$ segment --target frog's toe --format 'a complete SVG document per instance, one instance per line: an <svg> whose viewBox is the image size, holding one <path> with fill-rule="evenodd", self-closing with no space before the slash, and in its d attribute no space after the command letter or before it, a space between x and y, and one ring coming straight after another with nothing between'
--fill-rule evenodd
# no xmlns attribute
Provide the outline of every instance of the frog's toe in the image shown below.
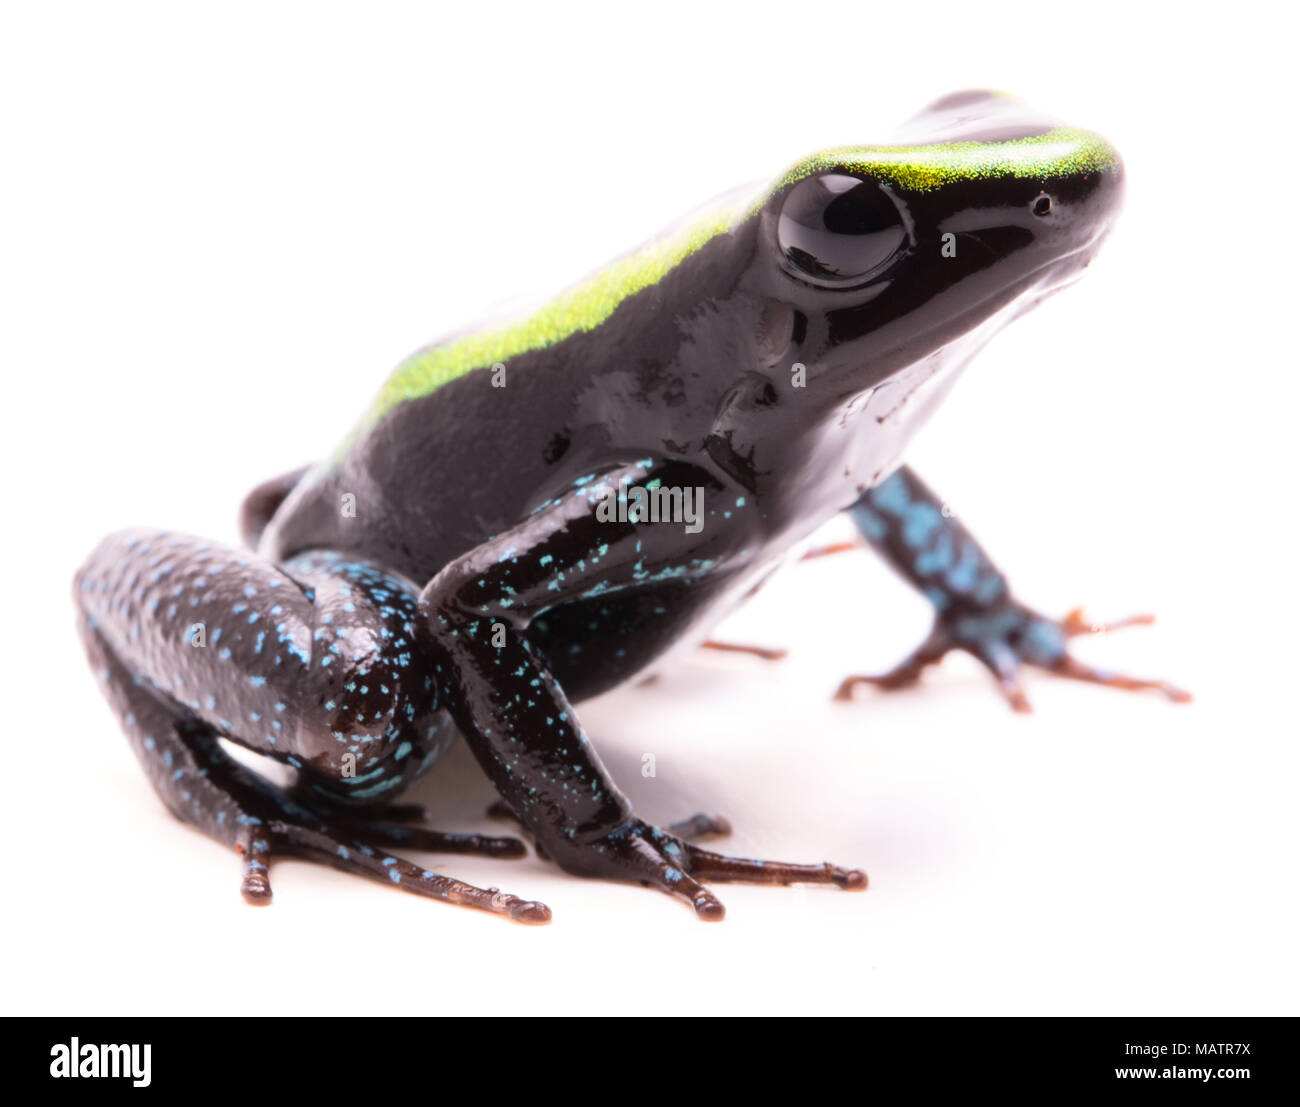
<svg viewBox="0 0 1300 1107"><path fill-rule="evenodd" d="M1191 702L1193 698L1191 693L1163 680L1131 677L1088 665L1067 654L1057 663L1046 668L1060 676L1084 682L1100 684L1126 691L1158 691L1173 702L1184 703Z"/></svg>
<svg viewBox="0 0 1300 1107"><path fill-rule="evenodd" d="M838 700L849 700L856 685L869 684L889 691L916 684L924 670L956 648L972 655L990 671L1009 706L1019 714L1033 711L1021 683L1021 671L1028 665L1068 678L1132 691L1157 690L1175 702L1189 702L1191 694L1165 681L1129 677L1089 666L1068 653L1068 639L1085 634L1093 634L1154 623L1152 614L1139 614L1108 623L1090 621L1078 607L1061 620L1044 617L1014 602L991 609L937 617L930 635L910 656L889 672L874 676L852 676L845 679L835 694Z"/></svg>
<svg viewBox="0 0 1300 1107"><path fill-rule="evenodd" d="M267 872L272 852L306 858L354 874L388 882L415 894L502 915L527 924L550 921L549 907L535 901L527 901L494 888L483 889L419 866L357 837L345 836L328 824L311 825L274 820L267 824L262 836L238 847L245 857L244 898L251 903L269 903L270 891ZM485 852L483 845L509 843L522 853L522 845L513 839L491 839L476 835L447 835L434 831L393 826L386 830L406 832L414 836L403 841L412 848L435 849L445 852ZM371 831L385 824L370 824Z"/></svg>
<svg viewBox="0 0 1300 1107"><path fill-rule="evenodd" d="M522 841L514 837L441 832L427 827L412 826L380 821L347 822L347 827L358 839L373 845L394 845L416 850L460 854L475 854L499 858L518 858L527 855Z"/></svg>
<svg viewBox="0 0 1300 1107"><path fill-rule="evenodd" d="M1098 634L1129 627L1151 625L1155 620L1152 614L1139 614L1109 623L1096 622L1087 618L1081 608L1077 608L1060 620L1054 620L1026 611L1024 624L1012 638L1019 660L1062 677L1129 691L1158 691L1174 702L1189 702L1192 697L1188 692L1166 681L1132 677L1091 666L1072 656L1067 649L1067 639L1086 634Z"/></svg>
<svg viewBox="0 0 1300 1107"><path fill-rule="evenodd" d="M546 905L538 901L524 901L512 896L505 896L502 901L505 908L505 913L515 921L528 925L537 925L549 923L552 917L551 909Z"/></svg>
<svg viewBox="0 0 1300 1107"><path fill-rule="evenodd" d="M854 689L861 685L869 685L888 691L909 687L918 683L924 670L938 661L956 645L941 624L936 624L928 638L901 662L887 672L879 674L856 674L845 677L834 694L834 699L844 702L852 701Z"/></svg>
<svg viewBox="0 0 1300 1107"><path fill-rule="evenodd" d="M1154 614L1148 613L1137 614L1106 623L1094 621L1086 616L1082 607L1076 607L1068 613L1060 623L1060 627L1068 637L1083 635L1105 633L1137 626L1149 626L1154 624L1156 620Z"/></svg>
<svg viewBox="0 0 1300 1107"><path fill-rule="evenodd" d="M868 888L868 878L861 869L849 869L826 862L818 864L801 864L761 860L724 855L695 847L689 847L690 872L704 880L787 885L800 883L831 884L844 890L859 891Z"/></svg>
<svg viewBox="0 0 1300 1107"><path fill-rule="evenodd" d="M699 886L699 891L693 897L691 901L697 917L704 921L715 922L723 921L727 915L725 906L709 889Z"/></svg>
<svg viewBox="0 0 1300 1107"><path fill-rule="evenodd" d="M843 868L832 864L796 864L723 855L691 844L673 829L664 830L633 818L606 833L602 838L581 844L570 839L560 839L554 851L560 866L575 874L636 882L649 887L654 887L688 904L702 921L720 921L727 914L721 900L704 884L715 881L781 885L800 883L830 884L850 891L867 887L867 878L860 870ZM689 829L716 828L722 820L703 815L682 823Z"/></svg>

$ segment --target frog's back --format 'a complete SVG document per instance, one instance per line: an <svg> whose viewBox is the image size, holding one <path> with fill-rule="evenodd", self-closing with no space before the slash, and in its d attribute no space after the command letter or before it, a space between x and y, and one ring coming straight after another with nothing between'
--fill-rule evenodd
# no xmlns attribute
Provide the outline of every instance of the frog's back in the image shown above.
<svg viewBox="0 0 1300 1107"><path fill-rule="evenodd" d="M720 198L696 215L517 319L451 337L417 351L394 370L357 426L331 458L308 473L284 504L265 533L262 550L278 560L310 547L363 553L420 582L429 579L447 562L524 518L548 497L596 468L648 454L701 458L726 380L700 367L743 363L743 354L727 347L731 334L700 315L700 305L726 297L744 268L750 222L738 215L739 193Z"/></svg>
<svg viewBox="0 0 1300 1107"><path fill-rule="evenodd" d="M430 394L402 404L351 438L342 454L308 471L274 517L263 541L263 551L278 561L309 548L329 548L372 558L418 582L426 581L451 559L512 525L528 498L572 447L561 429L572 398L544 364L513 374L506 389L492 388L490 368L477 369L444 384Z"/></svg>

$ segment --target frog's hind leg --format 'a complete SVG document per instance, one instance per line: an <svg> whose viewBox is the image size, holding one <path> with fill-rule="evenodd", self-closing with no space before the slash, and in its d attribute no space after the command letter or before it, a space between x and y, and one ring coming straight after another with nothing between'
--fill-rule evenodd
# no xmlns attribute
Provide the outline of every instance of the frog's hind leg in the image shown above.
<svg viewBox="0 0 1300 1107"><path fill-rule="evenodd" d="M410 587L374 566L323 553L296 559L282 569L247 552L161 532L130 532L106 538L80 571L75 585L84 642L101 684L153 786L172 814L243 855L242 895L251 903L270 902L269 865L275 855L301 855L427 896L539 923L550 917L546 906L460 882L389 854L391 847L508 857L524 853L518 839L444 833L400 822L412 809L376 805L376 798L399 792L442 748L432 673L408 635L414 608ZM300 775L299 787L288 791L236 761L221 746L222 736L292 766Z"/></svg>

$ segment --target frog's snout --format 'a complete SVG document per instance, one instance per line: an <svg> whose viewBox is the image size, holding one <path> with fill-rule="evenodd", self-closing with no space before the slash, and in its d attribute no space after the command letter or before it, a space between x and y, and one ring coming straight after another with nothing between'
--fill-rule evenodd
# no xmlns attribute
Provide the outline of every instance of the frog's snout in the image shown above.
<svg viewBox="0 0 1300 1107"><path fill-rule="evenodd" d="M1027 199L1035 233L1042 234L1060 233L1064 238L1077 240L1072 244L1077 248L1106 233L1118 215L1124 191L1124 167L1117 150L1100 136L1090 132L1073 132L1059 141L1059 149L1052 152L1053 159L1039 184L1036 194Z"/></svg>

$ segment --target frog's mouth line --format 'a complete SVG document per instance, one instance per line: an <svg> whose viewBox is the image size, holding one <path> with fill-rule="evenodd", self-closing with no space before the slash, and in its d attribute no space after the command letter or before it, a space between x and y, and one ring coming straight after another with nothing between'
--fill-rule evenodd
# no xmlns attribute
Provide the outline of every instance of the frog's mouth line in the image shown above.
<svg viewBox="0 0 1300 1107"><path fill-rule="evenodd" d="M937 386L936 378L959 374L1003 328L1048 298L1079 281L1092 260L1091 255L1110 229L1109 224L1085 243L1033 269L1010 287L1019 286L1007 303L981 319L959 338L920 360L916 365L931 365L906 391L901 392L895 404L876 418L879 423L895 422L905 417L925 394ZM1080 265L1076 259L1083 253L1090 254ZM867 394L887 385L887 381L868 390Z"/></svg>
<svg viewBox="0 0 1300 1107"><path fill-rule="evenodd" d="M953 315L946 316L930 329L933 334L970 320L958 337L931 353L914 359L910 364L916 364L931 356L960 347L970 349L963 363L973 357L993 335L1049 297L1080 279L1098 245L1111 228L1109 224L1082 244L1045 262ZM989 303L1003 298L1005 302L990 312ZM838 399L842 402L861 389L854 388ZM901 352L896 349L876 356L886 357ZM1081 263L1077 260L1082 253L1090 255Z"/></svg>
<svg viewBox="0 0 1300 1107"><path fill-rule="evenodd" d="M1084 243L1034 271L1038 273L1058 267L1064 270L1061 279L1045 287L1041 299L1077 282L1091 263L1092 259L1103 240L1110 234L1113 224L1107 223ZM1085 252L1088 256L1080 263L1073 260Z"/></svg>
<svg viewBox="0 0 1300 1107"><path fill-rule="evenodd" d="M1004 306L978 322L971 330L980 331L992 320L998 321L995 329L999 329L1033 308L1046 299L1080 280L1100 245L1112 227L1108 224L1085 242L1032 269L1019 279L1010 283L1011 296ZM1087 255L1080 263L1080 255Z"/></svg>

